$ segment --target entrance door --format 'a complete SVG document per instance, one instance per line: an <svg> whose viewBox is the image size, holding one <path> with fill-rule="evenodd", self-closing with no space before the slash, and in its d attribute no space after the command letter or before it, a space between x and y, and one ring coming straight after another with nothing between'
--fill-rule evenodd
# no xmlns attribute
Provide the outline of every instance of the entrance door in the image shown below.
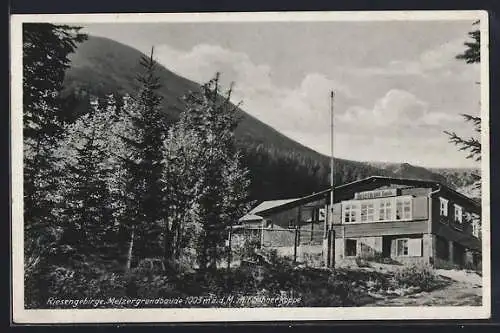
<svg viewBox="0 0 500 333"><path fill-rule="evenodd" d="M382 236L382 256L386 258L390 258L391 256L391 238L389 237L384 236L383 238Z"/></svg>

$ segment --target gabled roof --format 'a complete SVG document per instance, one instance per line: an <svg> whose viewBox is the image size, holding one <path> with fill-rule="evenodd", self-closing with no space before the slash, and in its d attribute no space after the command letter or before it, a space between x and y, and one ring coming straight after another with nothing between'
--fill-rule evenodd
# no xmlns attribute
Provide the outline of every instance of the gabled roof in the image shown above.
<svg viewBox="0 0 500 333"><path fill-rule="evenodd" d="M241 218L238 220L241 222L262 220L262 217L258 215L260 212L269 210L274 208L279 207L288 203L298 200L298 198L295 198L291 199L286 199L274 200L264 201L254 208Z"/></svg>
<svg viewBox="0 0 500 333"><path fill-rule="evenodd" d="M368 190L381 185L388 184L392 184L414 186L422 186L448 193L458 198L472 207L476 211L480 211L481 208L478 202L464 195L437 181L416 179L387 177L379 176L371 176L371 177L337 186L334 189L334 200L337 202L347 199L351 195L353 191ZM258 214L263 216L273 212L323 198L328 197L332 189L330 186L328 189L297 199L292 199L288 202L284 202L279 205L260 208Z"/></svg>
<svg viewBox="0 0 500 333"><path fill-rule="evenodd" d="M287 199L273 200L265 201L260 204L251 210L248 214L256 214L262 211L263 211L277 207L284 205L284 204L298 200L300 198L294 198L292 199Z"/></svg>

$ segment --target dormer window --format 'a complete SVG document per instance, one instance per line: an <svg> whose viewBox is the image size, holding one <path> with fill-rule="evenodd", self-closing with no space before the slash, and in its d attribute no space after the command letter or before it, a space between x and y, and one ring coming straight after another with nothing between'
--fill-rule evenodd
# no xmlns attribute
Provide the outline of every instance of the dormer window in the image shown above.
<svg viewBox="0 0 500 333"><path fill-rule="evenodd" d="M455 204L454 207L454 221L457 223L461 224L463 221L463 211L461 206Z"/></svg>
<svg viewBox="0 0 500 333"><path fill-rule="evenodd" d="M448 200L444 198L440 197L440 216L448 217Z"/></svg>

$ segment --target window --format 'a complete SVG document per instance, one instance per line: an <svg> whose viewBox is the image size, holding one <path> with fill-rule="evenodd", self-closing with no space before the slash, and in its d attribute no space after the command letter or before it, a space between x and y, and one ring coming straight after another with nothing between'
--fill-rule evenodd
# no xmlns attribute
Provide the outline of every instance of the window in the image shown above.
<svg viewBox="0 0 500 333"><path fill-rule="evenodd" d="M440 197L440 216L448 216L448 200Z"/></svg>
<svg viewBox="0 0 500 333"><path fill-rule="evenodd" d="M357 240L351 239L346 239L345 242L345 256L349 257L358 255L357 254Z"/></svg>
<svg viewBox="0 0 500 333"><path fill-rule="evenodd" d="M387 201L382 201L380 202L379 211L379 220L391 220L392 218L392 212L391 205L391 201L385 200Z"/></svg>
<svg viewBox="0 0 500 333"><path fill-rule="evenodd" d="M473 213L471 215L472 235L478 238L479 238L480 228L480 220L478 215Z"/></svg>
<svg viewBox="0 0 500 333"><path fill-rule="evenodd" d="M463 221L462 207L458 205L455 204L454 207L454 221L461 224Z"/></svg>
<svg viewBox="0 0 500 333"><path fill-rule="evenodd" d="M410 220L412 215L411 209L411 205L412 203L411 198L400 198L402 199L397 199L396 206L396 219L399 220Z"/></svg>
<svg viewBox="0 0 500 333"><path fill-rule="evenodd" d="M356 209L357 209L356 205L352 204L346 204L344 207L344 222L348 223L352 222L356 222Z"/></svg>
<svg viewBox="0 0 500 333"><path fill-rule="evenodd" d="M476 237L479 237L479 226L477 222L475 221L473 221L472 224L472 235Z"/></svg>
<svg viewBox="0 0 500 333"><path fill-rule="evenodd" d="M415 257L422 256L422 238L404 238L400 239L396 239L396 256L400 256Z"/></svg>
<svg viewBox="0 0 500 333"><path fill-rule="evenodd" d="M408 239L397 239L397 245L396 243L397 249L397 256L408 256L409 254L409 249L408 245L409 241Z"/></svg>
<svg viewBox="0 0 500 333"><path fill-rule="evenodd" d="M307 222L311 222L315 220L315 216L314 215L315 211L314 208L306 208L302 210L302 221Z"/></svg>
<svg viewBox="0 0 500 333"><path fill-rule="evenodd" d="M361 206L361 222L367 222L374 221L374 204L372 203L362 203Z"/></svg>
<svg viewBox="0 0 500 333"><path fill-rule="evenodd" d="M319 219L317 220L321 221L324 221L326 216L326 209L324 208L319 208L318 214L319 212Z"/></svg>

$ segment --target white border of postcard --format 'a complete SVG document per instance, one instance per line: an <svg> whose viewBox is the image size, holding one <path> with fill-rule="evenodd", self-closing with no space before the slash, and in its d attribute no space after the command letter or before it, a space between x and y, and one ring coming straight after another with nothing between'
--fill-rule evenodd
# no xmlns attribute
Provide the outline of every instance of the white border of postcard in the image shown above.
<svg viewBox="0 0 500 333"><path fill-rule="evenodd" d="M386 320L409 319L474 319L489 318L491 313L490 242L489 139L489 62L488 12L484 11L398 11L360 12L309 12L223 13L127 14L69 14L11 15L11 139L12 239L12 268L13 322L17 324L30 323L116 323L167 322L298 321L313 320ZM482 306L413 307L311 308L271 308L161 309L52 309L28 310L24 308L23 250L23 183L22 96L22 22L82 23L209 22L259 22L272 21L276 22L305 21L379 21L410 20L414 21L447 20L470 20L480 20L481 42L481 76L482 158L481 173L482 177L483 253L483 269Z"/></svg>

